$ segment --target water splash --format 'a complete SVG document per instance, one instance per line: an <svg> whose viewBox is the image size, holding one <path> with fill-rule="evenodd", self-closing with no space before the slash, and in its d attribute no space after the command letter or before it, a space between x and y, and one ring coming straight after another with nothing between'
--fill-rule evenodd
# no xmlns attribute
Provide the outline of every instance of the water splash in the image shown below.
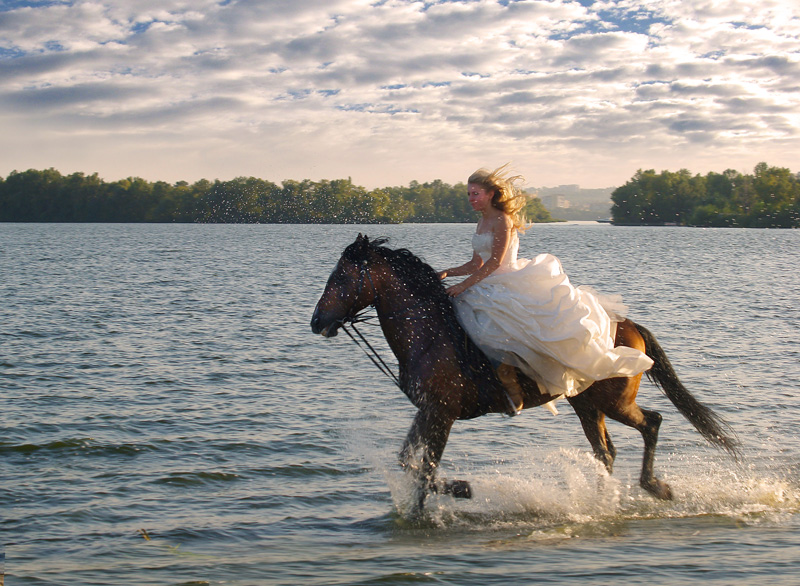
<svg viewBox="0 0 800 586"><path fill-rule="evenodd" d="M700 456L670 459L664 478L673 488L675 500L666 502L655 499L639 487L637 474L609 475L601 464L585 450L562 448L538 458L534 456L509 462L499 461L490 467L455 468L446 460L439 471L440 479L463 479L469 481L473 492L472 500L458 500L446 495L431 494L426 500L424 524L444 529L499 529L514 526L545 538L567 538L588 532L607 531L609 524L634 520L720 516L745 524L783 524L800 512L800 477L785 470L765 471L742 465L733 465L727 460L705 460ZM413 478L398 467L393 454L388 455L374 444L352 436L349 446L381 476L388 487L399 522L417 521Z"/></svg>

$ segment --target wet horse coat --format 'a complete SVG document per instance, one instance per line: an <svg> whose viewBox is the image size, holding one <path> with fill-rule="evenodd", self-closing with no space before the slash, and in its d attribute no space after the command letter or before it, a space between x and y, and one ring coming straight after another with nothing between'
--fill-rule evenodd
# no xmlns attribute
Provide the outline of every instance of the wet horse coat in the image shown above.
<svg viewBox="0 0 800 586"><path fill-rule="evenodd" d="M315 308L311 323L312 332L328 337L335 337L340 327L355 319L359 312L371 305L375 307L381 328L399 364L399 386L418 410L400 453L400 463L416 475L420 508L424 503L426 493L442 489L434 478L454 421L509 410L506 392L489 360L470 339L457 320L452 304L434 270L407 250L387 248L383 239L372 241L359 234L358 238L344 250ZM638 430L644 439L644 453L639 485L657 498L672 499L670 487L654 475L654 458L662 416L658 412L641 409L635 402L642 374L632 377L620 377L597 381L580 394L567 399L578 416L595 455L611 473L616 453L605 424L606 416ZM728 425L710 409L695 399L681 383L662 348L647 329L629 320L618 323L615 344L638 349L655 361L647 374L703 436L712 443L736 456L737 446ZM540 393L537 385L517 369L516 374L523 391L524 408L539 406L556 397ZM466 484L444 486L445 490L468 496Z"/></svg>

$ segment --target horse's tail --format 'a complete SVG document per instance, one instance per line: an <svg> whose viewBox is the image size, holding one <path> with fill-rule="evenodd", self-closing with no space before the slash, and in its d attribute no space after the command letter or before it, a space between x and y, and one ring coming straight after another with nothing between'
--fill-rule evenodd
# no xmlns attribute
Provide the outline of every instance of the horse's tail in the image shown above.
<svg viewBox="0 0 800 586"><path fill-rule="evenodd" d="M651 332L639 324L635 324L637 329L644 339L646 347L646 353L654 362L652 368L646 372L649 379L662 390L683 416L711 443L720 448L724 449L736 459L740 458L739 445L734 432L728 423L708 407L699 402L684 386L679 379L664 351Z"/></svg>

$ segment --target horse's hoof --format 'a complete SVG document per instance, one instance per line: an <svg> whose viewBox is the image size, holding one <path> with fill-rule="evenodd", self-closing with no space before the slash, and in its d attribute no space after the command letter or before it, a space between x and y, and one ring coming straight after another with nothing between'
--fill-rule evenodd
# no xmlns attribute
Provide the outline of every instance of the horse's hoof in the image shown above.
<svg viewBox="0 0 800 586"><path fill-rule="evenodd" d="M642 488L644 489L656 498L663 500L673 500L673 495L671 489L668 484L654 477L651 481L642 481L641 484Z"/></svg>
<svg viewBox="0 0 800 586"><path fill-rule="evenodd" d="M452 496L457 499L472 499L472 492L471 487L467 481L463 480L446 481L442 490L443 494L447 494Z"/></svg>

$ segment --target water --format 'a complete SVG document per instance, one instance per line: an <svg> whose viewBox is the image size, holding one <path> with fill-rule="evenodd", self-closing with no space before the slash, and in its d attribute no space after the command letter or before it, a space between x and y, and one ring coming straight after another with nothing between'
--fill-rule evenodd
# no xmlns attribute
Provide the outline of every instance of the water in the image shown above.
<svg viewBox="0 0 800 586"><path fill-rule="evenodd" d="M573 282L624 295L634 318L657 334L686 385L732 423L743 442L745 459L738 465L710 447L650 384L643 385L639 402L664 414L656 469L675 492L675 502L657 502L636 486L642 447L637 433L611 422L610 431L619 451L615 474L608 478L593 460L576 418L565 403L556 418L541 408L512 419L494 415L456 424L443 461L443 474L471 481L476 497L470 502L434 496L425 522L411 522L403 516L409 489L393 462L415 409L344 335L329 341L311 334L308 324L313 306L343 247L361 230L372 236L387 235L441 269L467 260L471 225L349 226L69 225L0 225L0 524L9 584L181 584L498 584L542 582L564 584L676 584L698 579L708 584L796 584L800 576L800 305L796 252L800 247L800 231L613 227L605 225L538 225L522 238L521 256L546 251L559 255Z"/></svg>

